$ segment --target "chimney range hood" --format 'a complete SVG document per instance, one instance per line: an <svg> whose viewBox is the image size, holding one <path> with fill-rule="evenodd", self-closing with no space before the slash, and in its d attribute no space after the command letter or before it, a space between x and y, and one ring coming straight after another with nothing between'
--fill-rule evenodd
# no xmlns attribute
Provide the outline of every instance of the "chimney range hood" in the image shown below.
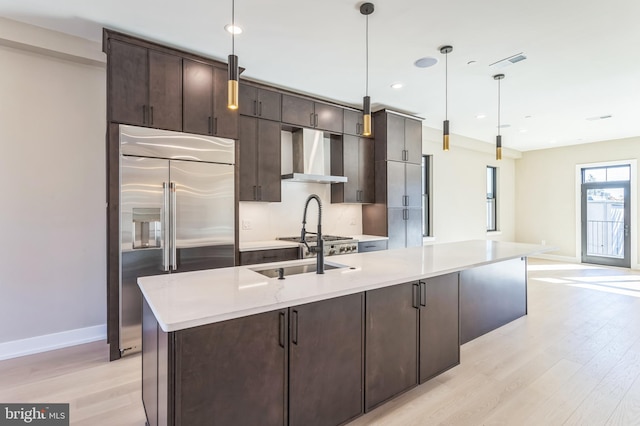
<svg viewBox="0 0 640 426"><path fill-rule="evenodd" d="M310 129L299 129L292 132L292 145L293 173L283 174L281 179L293 182L330 183L343 183L347 182L347 176L330 176L330 143L329 139L325 138L322 131Z"/></svg>

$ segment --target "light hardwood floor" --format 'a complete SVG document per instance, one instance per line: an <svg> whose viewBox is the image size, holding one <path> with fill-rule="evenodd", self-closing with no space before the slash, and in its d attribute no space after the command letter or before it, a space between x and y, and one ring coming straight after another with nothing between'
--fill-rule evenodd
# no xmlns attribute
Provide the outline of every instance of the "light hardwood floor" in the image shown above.
<svg viewBox="0 0 640 426"><path fill-rule="evenodd" d="M445 424L458 425L640 425L640 271L530 260L528 292L530 314L461 347L461 365L404 394L354 421L351 425L396 425L400 426ZM69 402L71 406L71 423L75 425L143 426L144 418L140 390L140 356L131 356L110 364L107 360L107 347L104 341L0 362L0 402Z"/></svg>

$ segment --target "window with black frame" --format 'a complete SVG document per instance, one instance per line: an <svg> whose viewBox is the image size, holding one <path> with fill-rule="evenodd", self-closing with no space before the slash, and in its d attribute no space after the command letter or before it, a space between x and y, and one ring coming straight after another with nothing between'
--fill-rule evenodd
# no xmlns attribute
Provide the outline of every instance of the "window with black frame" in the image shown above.
<svg viewBox="0 0 640 426"><path fill-rule="evenodd" d="M487 166L486 185L487 191L486 195L487 203L487 231L497 231L497 178L497 168L495 167Z"/></svg>
<svg viewBox="0 0 640 426"><path fill-rule="evenodd" d="M422 208L423 212L422 221L422 230L423 236L431 236L431 231L430 212L432 209L432 202L430 197L431 191L431 168L432 155L422 155Z"/></svg>

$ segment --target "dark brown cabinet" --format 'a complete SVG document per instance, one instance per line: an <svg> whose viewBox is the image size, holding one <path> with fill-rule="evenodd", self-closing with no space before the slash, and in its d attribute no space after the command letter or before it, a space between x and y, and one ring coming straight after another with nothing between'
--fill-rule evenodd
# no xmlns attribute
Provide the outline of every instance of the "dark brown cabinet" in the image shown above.
<svg viewBox="0 0 640 426"><path fill-rule="evenodd" d="M380 125L376 128L376 135L377 143L384 144L376 152L376 161L398 161L407 162L415 164L421 164L422 152L422 138L421 121L387 112L375 114L376 120L380 121Z"/></svg>
<svg viewBox="0 0 640 426"><path fill-rule="evenodd" d="M459 322L459 310L458 306L459 292L459 275L458 272L430 278L420 282L419 304L420 308L420 339L419 358L420 384L430 379L460 363Z"/></svg>
<svg viewBox="0 0 640 426"><path fill-rule="evenodd" d="M331 174L348 177L347 183L331 184L331 203L375 203L374 178L374 145L372 140L348 135L341 136L331 137Z"/></svg>
<svg viewBox="0 0 640 426"><path fill-rule="evenodd" d="M109 40L109 98L110 120L113 122L180 131L182 127L182 58L120 41L116 40Z"/></svg>
<svg viewBox="0 0 640 426"><path fill-rule="evenodd" d="M417 283L408 283L379 289L366 292L365 333L366 337L365 356L365 411L369 411L394 396L418 384L418 294L419 287Z"/></svg>
<svg viewBox="0 0 640 426"><path fill-rule="evenodd" d="M272 249L262 250L244 251L240 252L240 265L247 265L265 263L284 261L291 260L295 260L299 258L299 247L291 247L293 248Z"/></svg>
<svg viewBox="0 0 640 426"><path fill-rule="evenodd" d="M244 116L239 119L239 201L258 201L279 202L281 198L281 125L277 122Z"/></svg>
<svg viewBox="0 0 640 426"><path fill-rule="evenodd" d="M388 208L386 212L387 216L388 236L388 248L391 249L409 247L416 247L422 245L422 210L419 208Z"/></svg>
<svg viewBox="0 0 640 426"><path fill-rule="evenodd" d="M363 332L362 328L363 308L363 294L360 293L289 308L290 325L289 350L289 426L338 425L358 416L362 413L362 352Z"/></svg>
<svg viewBox="0 0 640 426"><path fill-rule="evenodd" d="M184 58L183 63L184 73L183 127L185 132L212 135L229 138L236 138L238 134L238 112L227 109L227 90L226 69L214 67L205 63Z"/></svg>
<svg viewBox="0 0 640 426"><path fill-rule="evenodd" d="M344 121L343 132L350 135L361 136L363 131L363 112L346 109L344 111Z"/></svg>
<svg viewBox="0 0 640 426"><path fill-rule="evenodd" d="M343 129L343 108L336 106L314 101L308 99L290 95L282 95L282 122L293 125L309 128L315 128L335 133L342 133Z"/></svg>
<svg viewBox="0 0 640 426"><path fill-rule="evenodd" d="M270 120L281 121L282 96L280 93L240 83L239 90L239 114L256 117Z"/></svg>

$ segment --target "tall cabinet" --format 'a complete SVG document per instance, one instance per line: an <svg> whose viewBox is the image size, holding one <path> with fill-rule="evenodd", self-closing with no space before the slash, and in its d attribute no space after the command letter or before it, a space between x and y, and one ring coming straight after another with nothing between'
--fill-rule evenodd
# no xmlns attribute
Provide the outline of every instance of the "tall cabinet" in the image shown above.
<svg viewBox="0 0 640 426"><path fill-rule="evenodd" d="M422 244L422 171L421 167L422 155L422 125L420 120L386 110L374 113L375 155L375 204L363 206L363 232L366 234L388 236L388 249L418 246Z"/></svg>

